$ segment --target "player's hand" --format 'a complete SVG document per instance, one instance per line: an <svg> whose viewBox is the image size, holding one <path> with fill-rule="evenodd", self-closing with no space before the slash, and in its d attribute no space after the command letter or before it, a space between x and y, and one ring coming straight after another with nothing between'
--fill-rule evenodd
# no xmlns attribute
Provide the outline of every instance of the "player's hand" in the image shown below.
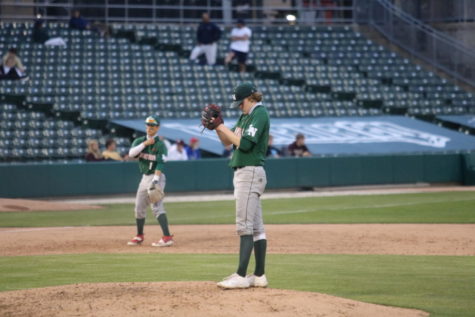
<svg viewBox="0 0 475 317"><path fill-rule="evenodd" d="M155 143L155 138L150 138L152 139L146 139L148 140L144 141L144 145L147 146L151 145Z"/></svg>

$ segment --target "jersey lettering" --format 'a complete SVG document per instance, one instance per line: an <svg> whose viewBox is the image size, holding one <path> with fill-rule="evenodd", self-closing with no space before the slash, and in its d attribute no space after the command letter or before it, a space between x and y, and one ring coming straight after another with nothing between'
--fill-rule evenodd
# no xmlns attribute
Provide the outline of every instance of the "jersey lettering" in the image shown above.
<svg viewBox="0 0 475 317"><path fill-rule="evenodd" d="M142 153L144 152L140 153L139 157L150 161L156 161L156 155L152 154Z"/></svg>
<svg viewBox="0 0 475 317"><path fill-rule="evenodd" d="M255 135L258 130L257 128L253 127L252 123L248 128L247 133L249 135L253 137L255 137Z"/></svg>

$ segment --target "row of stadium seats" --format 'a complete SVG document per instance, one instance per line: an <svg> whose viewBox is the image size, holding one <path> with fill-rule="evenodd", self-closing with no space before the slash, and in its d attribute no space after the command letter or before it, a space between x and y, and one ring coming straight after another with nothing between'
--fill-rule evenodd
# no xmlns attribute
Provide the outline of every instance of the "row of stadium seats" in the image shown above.
<svg viewBox="0 0 475 317"><path fill-rule="evenodd" d="M47 117L43 112L20 110L15 105L9 104L0 104L0 160L4 161L13 160L17 161L60 160L66 160L83 158L87 148L86 139L98 139L101 144L104 144L106 136L102 134L101 130L93 129L74 125L71 121L60 120ZM126 153L130 146L130 142L127 138L113 137L117 144L117 149L119 153Z"/></svg>
<svg viewBox="0 0 475 317"><path fill-rule="evenodd" d="M29 104L53 104L53 113L78 113L81 119L95 119L142 118L157 110L163 118L199 118L201 105L212 102L224 105L225 116L236 117L240 113L228 107L232 87L242 81L254 81L263 92L266 105L272 117L361 116L366 116L405 111L410 115L459 114L474 112L475 97L434 74L370 41L350 27L253 27L253 39L249 62L256 72L243 74L229 71L222 65L204 66L191 64L187 56L195 44L195 28L190 26L160 25L114 25L115 32L132 32L133 37L104 39L88 31L69 30L65 24L49 23L50 36L61 36L68 41L67 47L46 47L30 42L31 23L0 23L0 49L4 51L11 46L18 46L21 57L29 72L30 80L26 82L1 82L0 94L24 95ZM104 138L101 131L69 126L70 122L48 118L41 124L31 123L39 120L22 120L22 111L3 115L1 135L20 144L20 148L12 147L13 142L2 142L0 146L9 157L44 157L55 151L53 157L62 158L81 157L85 149L84 140L89 137ZM229 40L224 33L218 47L221 57L228 51ZM59 146L63 137L70 146ZM125 139L123 150L129 145ZM37 116L42 113L31 112Z"/></svg>

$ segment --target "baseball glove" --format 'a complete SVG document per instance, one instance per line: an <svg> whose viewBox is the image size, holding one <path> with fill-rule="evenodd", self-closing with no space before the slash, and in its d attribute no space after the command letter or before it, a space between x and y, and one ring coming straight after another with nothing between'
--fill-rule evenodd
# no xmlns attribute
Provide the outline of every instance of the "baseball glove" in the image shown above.
<svg viewBox="0 0 475 317"><path fill-rule="evenodd" d="M213 104L210 104L203 108L203 109L201 113L201 122L204 127L210 130L212 130L216 129L219 125L223 123L224 121L222 117L221 107L217 105Z"/></svg>
<svg viewBox="0 0 475 317"><path fill-rule="evenodd" d="M163 199L165 195L163 191L159 186L154 183L153 182L149 188L148 188L147 192L149 199L150 203L154 204L158 202Z"/></svg>

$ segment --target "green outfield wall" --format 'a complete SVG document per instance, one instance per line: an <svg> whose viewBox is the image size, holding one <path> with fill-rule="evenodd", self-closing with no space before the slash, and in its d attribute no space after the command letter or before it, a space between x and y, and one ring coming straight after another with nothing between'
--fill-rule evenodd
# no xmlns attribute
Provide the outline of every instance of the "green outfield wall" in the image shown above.
<svg viewBox="0 0 475 317"><path fill-rule="evenodd" d="M453 182L470 184L473 180L475 164L470 161L470 155L464 154L410 154L400 155L325 157L268 159L265 166L268 177L267 189L387 184L415 183L419 182L436 183ZM122 194L135 192L141 175L136 162L99 162L95 163L47 164L0 164L0 196L15 198L51 197L64 196ZM196 161L176 161L167 163L165 171L167 178L167 192L232 190L232 172L226 159L203 159Z"/></svg>

